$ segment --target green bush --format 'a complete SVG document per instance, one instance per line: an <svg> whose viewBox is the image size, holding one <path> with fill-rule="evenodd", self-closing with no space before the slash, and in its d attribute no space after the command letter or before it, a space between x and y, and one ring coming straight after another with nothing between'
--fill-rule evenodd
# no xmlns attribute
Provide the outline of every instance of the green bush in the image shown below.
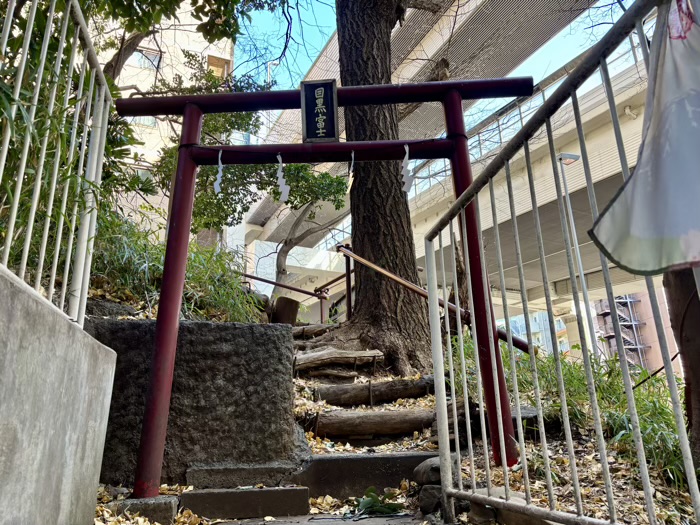
<svg viewBox="0 0 700 525"><path fill-rule="evenodd" d="M163 271L165 244L157 238L156 232L146 230L115 212L102 210L99 216L99 223L93 258L92 285L128 300L145 303L147 308L152 308L157 304ZM254 322L259 318L253 297L246 293L240 278L235 272L242 268L240 253L206 247L190 242L182 309L182 315L187 319L210 320L229 322Z"/></svg>

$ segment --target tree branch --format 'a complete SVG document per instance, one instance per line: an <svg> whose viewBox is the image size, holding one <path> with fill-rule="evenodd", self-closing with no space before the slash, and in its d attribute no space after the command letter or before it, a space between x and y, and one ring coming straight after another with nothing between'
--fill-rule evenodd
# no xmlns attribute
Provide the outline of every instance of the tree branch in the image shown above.
<svg viewBox="0 0 700 525"><path fill-rule="evenodd" d="M294 235L301 225L307 218L313 206L317 202L311 202L305 206L300 214L295 220L286 239L278 247L276 265L276 281L282 283L286 282L288 274L287 267L287 259L292 249L309 237L313 235L329 229L338 222L346 217L350 214L350 208L346 209L341 215L321 225L314 226L295 236ZM271 295L276 297L280 292L279 287L275 286Z"/></svg>
<svg viewBox="0 0 700 525"><path fill-rule="evenodd" d="M307 204L299 215L295 220L287 236L287 241L292 241L297 232L301 225L308 217L313 207L317 202L313 201Z"/></svg>
<svg viewBox="0 0 700 525"><path fill-rule="evenodd" d="M143 40L157 33L154 29L147 32L137 32L130 35L123 42L119 49L105 65L103 71L105 76L116 80L127 61L137 50Z"/></svg>
<svg viewBox="0 0 700 525"><path fill-rule="evenodd" d="M302 242L307 238L313 235L329 229L335 224L346 217L350 214L350 210L348 207L342 214L329 221L324 224L307 229L296 237L289 241L294 244L298 244Z"/></svg>

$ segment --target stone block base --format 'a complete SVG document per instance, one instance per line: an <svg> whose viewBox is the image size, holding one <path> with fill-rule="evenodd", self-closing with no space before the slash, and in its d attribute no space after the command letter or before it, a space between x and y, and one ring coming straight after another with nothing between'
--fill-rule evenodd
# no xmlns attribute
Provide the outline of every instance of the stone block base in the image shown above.
<svg viewBox="0 0 700 525"><path fill-rule="evenodd" d="M301 516L309 513L309 490L305 487L275 487L277 488L249 489L214 489L196 490L183 493L181 500L181 505L198 515L213 519L233 519L256 518L268 516Z"/></svg>
<svg viewBox="0 0 700 525"><path fill-rule="evenodd" d="M178 496L158 496L153 498L135 499L126 499L112 502L104 506L117 515L127 512L131 515L138 513L141 516L149 519L152 523L156 522L162 525L170 525L177 514L178 508Z"/></svg>

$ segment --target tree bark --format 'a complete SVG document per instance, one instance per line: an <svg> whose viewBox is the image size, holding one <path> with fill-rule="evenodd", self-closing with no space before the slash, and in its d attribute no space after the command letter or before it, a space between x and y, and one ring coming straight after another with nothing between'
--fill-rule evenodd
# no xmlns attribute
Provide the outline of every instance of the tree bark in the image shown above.
<svg viewBox="0 0 700 525"><path fill-rule="evenodd" d="M130 35L123 41L121 46L105 65L103 71L105 76L114 80L118 78L123 68L127 61L136 51L143 40L157 33L157 31L154 30L146 32L137 32Z"/></svg>
<svg viewBox="0 0 700 525"><path fill-rule="evenodd" d="M666 293L672 329L680 352L685 378L685 396L686 412L690 435L691 450L695 464L700 466L700 325L697 321L700 317L700 303L692 270L686 269L665 273L663 282Z"/></svg>
<svg viewBox="0 0 700 525"><path fill-rule="evenodd" d="M356 163L354 179L350 194L353 225L352 242L355 253L412 282L418 283L413 235L407 197L403 191L399 161ZM355 309L347 330L358 335L366 347L382 349L387 358L388 364L400 374L408 375L414 371L428 372L431 368L427 306L425 300L373 271L358 264L355 271ZM391 82L391 33L401 9L400 0L336 0L341 82L343 86L385 84ZM399 138L398 113L395 105L345 107L347 139L351 141L394 140Z"/></svg>
<svg viewBox="0 0 700 525"><path fill-rule="evenodd" d="M321 437L330 436L358 436L377 435L381 436L409 434L426 428L430 428L435 417L434 410L414 409L412 410L388 411L358 411L340 410L329 412L322 412L318 414L318 422L316 434Z"/></svg>
<svg viewBox="0 0 700 525"><path fill-rule="evenodd" d="M377 404L395 401L399 399L418 398L434 393L434 381L432 376L427 376L416 380L400 380L348 385L323 385L316 388L315 393L319 400L323 400L333 406L351 406Z"/></svg>

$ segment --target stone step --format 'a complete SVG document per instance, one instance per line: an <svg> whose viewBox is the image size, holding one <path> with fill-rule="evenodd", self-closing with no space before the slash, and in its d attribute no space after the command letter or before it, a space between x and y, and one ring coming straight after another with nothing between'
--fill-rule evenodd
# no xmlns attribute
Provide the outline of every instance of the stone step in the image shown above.
<svg viewBox="0 0 700 525"><path fill-rule="evenodd" d="M377 488L378 493L383 493L385 488L397 488L404 479L411 480L416 467L427 459L436 456L437 452L401 452L399 453L350 454L315 455L305 469L294 477L292 481L301 485L308 486L312 497L328 495L340 499L362 496L369 487L373 486Z"/></svg>
<svg viewBox="0 0 700 525"><path fill-rule="evenodd" d="M182 494L180 502L181 507L191 510L195 514L212 519L234 519L257 518L269 516L301 516L309 513L309 489L305 487L265 487L267 488L231 489L206 489L189 491Z"/></svg>
<svg viewBox="0 0 700 525"><path fill-rule="evenodd" d="M352 496L362 496L368 487L375 486L381 492L385 488L397 488L403 479L412 479L415 468L426 460L436 456L437 452L401 452L395 453L340 454L314 455L300 468L290 471L275 464L255 468L253 473L248 469L228 465L191 467L187 474L187 482L202 489L211 488L233 488L242 485L254 485L258 483L295 485L306 487L311 497L319 497L327 495L340 499L345 499ZM246 494L254 494L250 490ZM192 492L204 492L199 490Z"/></svg>

